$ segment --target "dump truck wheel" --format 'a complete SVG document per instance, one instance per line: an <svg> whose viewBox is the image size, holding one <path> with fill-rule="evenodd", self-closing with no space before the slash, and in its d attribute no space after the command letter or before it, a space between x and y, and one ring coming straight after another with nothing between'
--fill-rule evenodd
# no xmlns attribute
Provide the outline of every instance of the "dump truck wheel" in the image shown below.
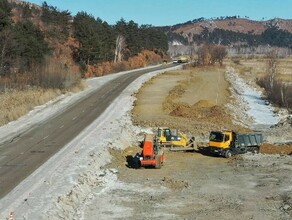
<svg viewBox="0 0 292 220"><path fill-rule="evenodd" d="M254 154L258 154L259 152L259 147L255 147L253 151Z"/></svg>
<svg viewBox="0 0 292 220"><path fill-rule="evenodd" d="M161 167L161 155L157 155L155 167L156 169L160 169Z"/></svg>
<svg viewBox="0 0 292 220"><path fill-rule="evenodd" d="M225 158L229 158L233 155L232 154L230 150L226 150L225 154Z"/></svg>

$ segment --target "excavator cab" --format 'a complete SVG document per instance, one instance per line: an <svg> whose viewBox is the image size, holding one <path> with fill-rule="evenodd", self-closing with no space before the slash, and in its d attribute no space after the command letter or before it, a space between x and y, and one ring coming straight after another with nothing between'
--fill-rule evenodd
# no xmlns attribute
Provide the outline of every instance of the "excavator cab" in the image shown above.
<svg viewBox="0 0 292 220"><path fill-rule="evenodd" d="M158 128L158 137L160 137L160 141L165 141L163 140L168 141L172 141L173 139L173 135L172 137L171 130L168 128Z"/></svg>
<svg viewBox="0 0 292 220"><path fill-rule="evenodd" d="M169 142L173 140L173 136L171 130L168 128L158 128L157 133L158 140L160 143L160 144L165 142Z"/></svg>

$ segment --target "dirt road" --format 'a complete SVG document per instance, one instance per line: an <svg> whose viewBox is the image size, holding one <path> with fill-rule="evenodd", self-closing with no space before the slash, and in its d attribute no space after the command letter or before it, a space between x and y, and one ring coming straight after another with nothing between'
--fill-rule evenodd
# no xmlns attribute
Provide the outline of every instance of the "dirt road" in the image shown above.
<svg viewBox="0 0 292 220"><path fill-rule="evenodd" d="M248 154L227 159L209 155L207 151L189 152L166 152L166 161L161 169L132 169L127 167L127 158L142 150L136 146L130 146L124 150L111 150L112 162L106 169L108 173L118 173L118 178L115 185L110 187L104 192L98 192L93 202L86 208L86 219L93 219L97 216L102 219L203 219L292 219L292 167L291 156L283 154L291 154L291 146L282 146L283 152L279 146L275 151L275 146L270 145L262 148L271 150L270 153L280 153L272 155L259 154L259 155ZM225 69L198 69L167 73L157 77L146 83L137 95L137 100L132 112L134 124L143 127L167 126L180 129L188 134L193 134L202 145L207 141L210 130L226 128L241 131L250 130L234 123L230 110L224 106L229 102L233 102L230 98L229 84L224 77ZM105 194L113 196L108 198Z"/></svg>

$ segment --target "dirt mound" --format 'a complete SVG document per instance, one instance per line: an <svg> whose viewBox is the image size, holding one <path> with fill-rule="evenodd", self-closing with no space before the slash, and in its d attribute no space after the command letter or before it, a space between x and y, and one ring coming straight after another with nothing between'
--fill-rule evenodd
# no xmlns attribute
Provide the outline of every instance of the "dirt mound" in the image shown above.
<svg viewBox="0 0 292 220"><path fill-rule="evenodd" d="M176 86L171 90L169 92L168 96L167 96L162 104L164 112L165 111L172 111L176 106L175 100L180 97L185 93L185 84L182 83ZM185 103L179 103L182 105L188 105Z"/></svg>
<svg viewBox="0 0 292 220"><path fill-rule="evenodd" d="M288 155L292 155L292 144L282 145L274 145L266 143L262 145L260 149L260 153L267 154L273 154Z"/></svg>
<svg viewBox="0 0 292 220"><path fill-rule="evenodd" d="M111 155L114 159L106 166L109 167L113 167L111 166L118 167L124 167L128 165L129 160L131 160L134 155L139 152L141 152L141 148L138 146L130 146L123 150L122 150L114 148L109 148L109 151Z"/></svg>
<svg viewBox="0 0 292 220"><path fill-rule="evenodd" d="M198 102L191 106L185 103L172 103L173 109L170 113L171 116L174 116L188 118L199 120L203 120L208 121L212 123L224 124L227 122L231 122L230 118L226 112L225 108L220 106L215 105L211 102L207 100L202 100Z"/></svg>
<svg viewBox="0 0 292 220"><path fill-rule="evenodd" d="M170 113L171 116L177 116L181 117L192 118L193 116L193 112L192 114L191 108L188 104L184 103L172 103L172 111Z"/></svg>
<svg viewBox="0 0 292 220"><path fill-rule="evenodd" d="M199 101L192 106L194 108L204 108L208 107L209 108L214 106L215 105L211 102L213 101L207 100L201 100Z"/></svg>

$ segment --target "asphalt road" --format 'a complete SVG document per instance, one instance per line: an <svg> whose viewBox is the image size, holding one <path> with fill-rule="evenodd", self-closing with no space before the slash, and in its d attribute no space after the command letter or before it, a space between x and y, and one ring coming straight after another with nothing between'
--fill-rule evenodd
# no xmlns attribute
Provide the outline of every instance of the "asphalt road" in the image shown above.
<svg viewBox="0 0 292 220"><path fill-rule="evenodd" d="M135 71L121 76L109 82L102 87L68 108L64 111L52 117L48 120L38 125L23 133L19 134L11 140L5 142L0 145L0 199L6 195L24 179L28 176L75 137L92 122L101 115L104 111L119 94L133 81L140 76L146 73L167 68L174 66L174 64L168 64L170 65L156 67L149 69Z"/></svg>

